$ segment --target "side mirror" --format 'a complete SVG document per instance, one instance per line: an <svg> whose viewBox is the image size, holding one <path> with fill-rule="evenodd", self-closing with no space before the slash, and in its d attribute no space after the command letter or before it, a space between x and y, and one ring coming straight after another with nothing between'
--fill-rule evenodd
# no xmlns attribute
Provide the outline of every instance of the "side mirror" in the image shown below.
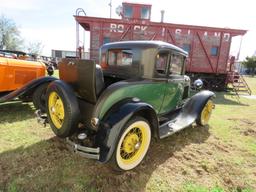
<svg viewBox="0 0 256 192"><path fill-rule="evenodd" d="M202 89L203 85L203 81L200 79L198 79L194 81L193 86L195 89L195 90L199 90Z"/></svg>

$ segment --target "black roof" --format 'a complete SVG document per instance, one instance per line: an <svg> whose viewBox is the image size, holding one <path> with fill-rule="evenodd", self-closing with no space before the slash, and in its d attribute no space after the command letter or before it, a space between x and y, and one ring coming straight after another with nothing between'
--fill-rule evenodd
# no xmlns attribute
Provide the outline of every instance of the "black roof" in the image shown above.
<svg viewBox="0 0 256 192"><path fill-rule="evenodd" d="M130 49L134 51L131 65L119 65L121 66L114 65L110 65L103 69L104 75L114 75L121 78L127 79L140 77L147 78L155 78L155 58L157 53L162 50L169 50L174 53L175 52L186 57L188 56L188 53L182 49L172 44L161 41L150 41L141 40L137 41L124 41L114 42L105 44L100 48L102 54L112 49L113 50L117 49L119 50Z"/></svg>
<svg viewBox="0 0 256 192"><path fill-rule="evenodd" d="M0 52L4 53L8 53L22 55L26 55L26 53L22 51L18 51L8 50L0 50Z"/></svg>
<svg viewBox="0 0 256 192"><path fill-rule="evenodd" d="M113 42L105 44L101 47L102 49L115 48L123 48L121 47L128 48L132 48L136 47L141 48L165 48L174 50L178 52L187 56L188 54L187 52L180 48L172 44L166 42L160 41L150 40L139 40L135 41L125 41Z"/></svg>

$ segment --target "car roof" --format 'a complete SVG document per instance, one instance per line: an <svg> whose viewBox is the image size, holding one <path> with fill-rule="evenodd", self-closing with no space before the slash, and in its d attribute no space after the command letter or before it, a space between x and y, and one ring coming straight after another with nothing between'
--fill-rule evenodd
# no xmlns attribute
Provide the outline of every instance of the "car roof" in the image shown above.
<svg viewBox="0 0 256 192"><path fill-rule="evenodd" d="M171 49L180 53L187 56L188 54L187 52L180 48L172 44L165 42L161 41L149 40L137 40L135 41L125 41L113 42L105 44L102 47L102 49L117 48L133 48L137 47L144 48L164 48Z"/></svg>
<svg viewBox="0 0 256 192"><path fill-rule="evenodd" d="M0 52L6 53L17 54L22 55L26 55L26 53L22 51L18 51L8 50L0 50Z"/></svg>

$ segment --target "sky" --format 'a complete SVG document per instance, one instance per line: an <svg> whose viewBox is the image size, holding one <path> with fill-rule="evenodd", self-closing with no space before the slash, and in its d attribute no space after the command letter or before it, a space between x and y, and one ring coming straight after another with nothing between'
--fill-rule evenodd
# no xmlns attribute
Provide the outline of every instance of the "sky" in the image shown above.
<svg viewBox="0 0 256 192"><path fill-rule="evenodd" d="M25 42L41 42L43 46L43 54L50 56L52 49L69 50L75 50L76 46L76 24L73 16L77 8L83 8L87 16L102 17L109 17L109 0L25 0L0 0L0 14L13 20L17 25ZM256 17L255 4L253 0L195 0L154 0L125 0L125 2L141 3L152 4L151 16L151 20L159 22L161 16L159 11L165 10L164 22L180 24L198 25L205 26L231 28L248 30L247 34L243 37L240 58L241 61L247 56L252 56L256 51ZM241 37L237 37L232 40L231 54L236 55L239 49ZM115 8L122 4L123 0L112 0L112 18L120 18L115 12ZM85 48L89 48L89 34L87 31L84 35Z"/></svg>

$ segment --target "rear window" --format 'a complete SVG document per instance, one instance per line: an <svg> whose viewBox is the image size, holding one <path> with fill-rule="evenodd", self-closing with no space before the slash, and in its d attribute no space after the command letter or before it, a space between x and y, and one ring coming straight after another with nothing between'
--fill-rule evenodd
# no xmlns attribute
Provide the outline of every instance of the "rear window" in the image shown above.
<svg viewBox="0 0 256 192"><path fill-rule="evenodd" d="M108 65L111 66L127 66L132 65L133 55L132 51L130 50L109 50L108 55Z"/></svg>

